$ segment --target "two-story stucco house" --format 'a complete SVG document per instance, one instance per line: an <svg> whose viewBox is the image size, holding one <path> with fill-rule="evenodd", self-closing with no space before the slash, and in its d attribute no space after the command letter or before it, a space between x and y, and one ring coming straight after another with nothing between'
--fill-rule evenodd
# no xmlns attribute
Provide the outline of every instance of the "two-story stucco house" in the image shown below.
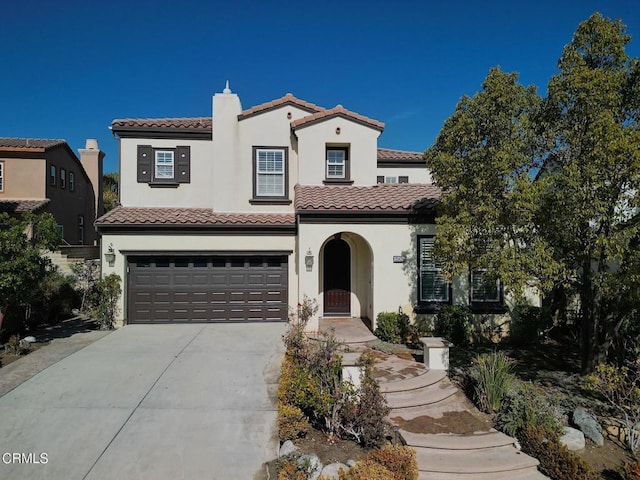
<svg viewBox="0 0 640 480"><path fill-rule="evenodd" d="M317 299L320 316L362 317L374 321L378 312L403 310L409 313L427 313L448 302L501 307L503 298L499 284L492 288L468 288L468 278L446 284L431 254L435 230L435 206L441 192L433 186L421 153L377 148L384 124L339 106L327 109L288 95L243 111L239 97L228 88L213 97L213 117L114 120L111 128L120 141L120 206L97 221L103 251L116 253L112 262L104 262L103 274L118 273L124 280L120 308L124 323L248 321L286 321L289 310L306 296Z"/></svg>
<svg viewBox="0 0 640 480"><path fill-rule="evenodd" d="M97 240L96 230L91 225L103 213L102 200L102 165L104 153L100 151L96 140L87 140L86 148L80 150L79 159L64 140L17 138L0 137L0 212L18 215L28 211L51 213L55 218L65 243L72 245L93 245Z"/></svg>

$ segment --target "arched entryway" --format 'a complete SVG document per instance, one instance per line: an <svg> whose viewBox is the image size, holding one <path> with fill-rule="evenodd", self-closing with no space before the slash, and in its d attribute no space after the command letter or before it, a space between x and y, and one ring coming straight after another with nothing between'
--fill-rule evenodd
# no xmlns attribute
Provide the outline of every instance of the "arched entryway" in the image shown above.
<svg viewBox="0 0 640 480"><path fill-rule="evenodd" d="M325 244L324 248L323 263L323 280L324 302L323 309L325 315L338 315L351 316L351 250L349 244L338 236L336 236Z"/></svg>

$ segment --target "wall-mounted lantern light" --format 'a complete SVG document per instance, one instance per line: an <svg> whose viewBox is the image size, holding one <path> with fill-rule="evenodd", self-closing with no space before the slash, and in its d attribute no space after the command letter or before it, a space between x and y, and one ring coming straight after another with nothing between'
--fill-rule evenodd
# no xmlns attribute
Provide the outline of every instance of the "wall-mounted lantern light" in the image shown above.
<svg viewBox="0 0 640 480"><path fill-rule="evenodd" d="M314 261L314 257L310 249L308 249L306 254L305 257L305 262L306 270L307 272L311 272L313 267Z"/></svg>
<svg viewBox="0 0 640 480"><path fill-rule="evenodd" d="M109 244L109 246L107 250L104 254L105 259L108 263L109 267L113 267L115 263L115 252L112 244Z"/></svg>

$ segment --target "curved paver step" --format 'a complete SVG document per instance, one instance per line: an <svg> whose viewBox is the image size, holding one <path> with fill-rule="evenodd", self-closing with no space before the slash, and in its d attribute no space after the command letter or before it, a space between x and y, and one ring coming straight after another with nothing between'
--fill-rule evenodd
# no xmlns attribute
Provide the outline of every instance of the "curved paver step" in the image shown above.
<svg viewBox="0 0 640 480"><path fill-rule="evenodd" d="M546 476L541 473L534 467L529 467L521 470L505 472L495 472L480 474L476 473L468 474L445 473L431 472L419 472L418 480L550 480Z"/></svg>
<svg viewBox="0 0 640 480"><path fill-rule="evenodd" d="M458 392L457 388L447 381L441 381L436 384L414 390L388 393L384 395L389 407L393 410L424 406L434 404L442 401L454 395Z"/></svg>
<svg viewBox="0 0 640 480"><path fill-rule="evenodd" d="M436 449L459 450L476 450L513 445L516 443L514 439L498 431L480 432L469 435L449 434L432 434L414 433L399 429L400 434L408 445L414 447L422 447Z"/></svg>
<svg viewBox="0 0 640 480"><path fill-rule="evenodd" d="M513 446L502 446L488 449L474 450L448 450L419 447L414 447L419 470L430 472L464 474L474 474L517 471L532 467L537 467L538 461L518 450Z"/></svg>
<svg viewBox="0 0 640 480"><path fill-rule="evenodd" d="M441 381L447 377L446 372L441 370L426 370L426 371L416 376L410 377L398 380L382 378L377 378L381 393L389 393L415 390L433 385Z"/></svg>

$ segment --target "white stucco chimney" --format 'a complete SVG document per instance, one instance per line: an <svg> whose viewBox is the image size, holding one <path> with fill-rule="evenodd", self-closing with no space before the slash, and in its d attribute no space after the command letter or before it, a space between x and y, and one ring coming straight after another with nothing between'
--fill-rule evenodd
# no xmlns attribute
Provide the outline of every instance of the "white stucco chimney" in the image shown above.
<svg viewBox="0 0 640 480"><path fill-rule="evenodd" d="M103 214L102 186L103 164L105 153L100 150L96 139L86 139L85 149L79 149L80 157L80 161L91 183L93 189L95 200L95 214L96 218Z"/></svg>
<svg viewBox="0 0 640 480"><path fill-rule="evenodd" d="M231 189L241 180L237 178L237 147L239 139L238 128L238 116L243 112L239 96L231 92L228 80L222 93L216 93L213 98L213 153L212 180L214 197L213 202L213 210L220 212L231 211L234 193Z"/></svg>

